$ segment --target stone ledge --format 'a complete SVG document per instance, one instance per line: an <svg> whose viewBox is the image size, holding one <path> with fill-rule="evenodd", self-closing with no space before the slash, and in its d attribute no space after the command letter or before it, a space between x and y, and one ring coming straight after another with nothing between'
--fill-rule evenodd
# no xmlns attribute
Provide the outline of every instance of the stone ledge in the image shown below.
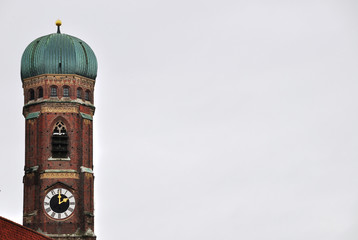
<svg viewBox="0 0 358 240"><path fill-rule="evenodd" d="M43 171L45 173L77 173L77 171L72 169L48 169Z"/></svg>
<svg viewBox="0 0 358 240"><path fill-rule="evenodd" d="M37 166L30 167L25 169L25 172L26 174L36 172L39 168L38 164Z"/></svg>
<svg viewBox="0 0 358 240"><path fill-rule="evenodd" d="M52 156L50 157L46 160L53 161L70 161L71 160L70 157L64 158L53 158Z"/></svg>
<svg viewBox="0 0 358 240"><path fill-rule="evenodd" d="M88 167L81 166L80 168L82 173L83 172L84 172L93 174L93 170L90 168L86 168Z"/></svg>

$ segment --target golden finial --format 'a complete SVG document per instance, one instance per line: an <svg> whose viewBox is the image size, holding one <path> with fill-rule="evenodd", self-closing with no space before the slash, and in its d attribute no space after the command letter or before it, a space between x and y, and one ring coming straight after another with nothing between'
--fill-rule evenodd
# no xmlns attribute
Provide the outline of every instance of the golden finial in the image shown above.
<svg viewBox="0 0 358 240"><path fill-rule="evenodd" d="M62 25L61 19L60 21L59 18L56 22L56 26L58 26L58 27Z"/></svg>
<svg viewBox="0 0 358 240"><path fill-rule="evenodd" d="M58 19L56 22L57 29L57 33L62 33L60 31L60 27L62 24L61 20Z"/></svg>

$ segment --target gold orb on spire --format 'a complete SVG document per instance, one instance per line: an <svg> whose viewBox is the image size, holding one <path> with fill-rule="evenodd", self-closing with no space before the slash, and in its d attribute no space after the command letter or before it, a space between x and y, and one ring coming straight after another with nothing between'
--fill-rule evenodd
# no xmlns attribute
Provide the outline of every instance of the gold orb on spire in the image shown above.
<svg viewBox="0 0 358 240"><path fill-rule="evenodd" d="M56 26L58 26L58 27L62 25L61 19L60 21L59 18L56 22Z"/></svg>

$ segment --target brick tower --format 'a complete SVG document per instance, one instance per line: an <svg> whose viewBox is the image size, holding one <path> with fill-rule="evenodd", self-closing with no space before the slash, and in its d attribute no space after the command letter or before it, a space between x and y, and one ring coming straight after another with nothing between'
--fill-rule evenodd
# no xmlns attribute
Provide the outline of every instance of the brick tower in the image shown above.
<svg viewBox="0 0 358 240"><path fill-rule="evenodd" d="M93 194L94 186L93 163L93 117L95 109L94 105L94 88L97 71L97 61L93 51L85 42L75 37L60 33L61 21L56 21L57 33L50 34L36 39L28 45L23 54L21 62L21 76L23 85L24 97L23 114L26 120L25 149L25 172L23 180L24 188L23 225L58 240L96 239L94 232L94 207Z"/></svg>

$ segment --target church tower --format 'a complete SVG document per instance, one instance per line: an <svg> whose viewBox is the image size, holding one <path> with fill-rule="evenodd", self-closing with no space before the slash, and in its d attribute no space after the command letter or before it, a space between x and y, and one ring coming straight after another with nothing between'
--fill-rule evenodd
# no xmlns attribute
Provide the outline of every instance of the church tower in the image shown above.
<svg viewBox="0 0 358 240"><path fill-rule="evenodd" d="M94 89L97 72L97 62L95 54L85 42L75 37L60 32L61 21L56 21L57 33L50 34L36 39L28 45L22 56L21 63L21 75L24 97L23 114L26 122L25 147L25 171L23 179L24 186L23 225L58 240L77 240L81 239L92 240L96 239L94 232L94 207L93 194L94 186L93 163L93 117L95 109L94 102Z"/></svg>

